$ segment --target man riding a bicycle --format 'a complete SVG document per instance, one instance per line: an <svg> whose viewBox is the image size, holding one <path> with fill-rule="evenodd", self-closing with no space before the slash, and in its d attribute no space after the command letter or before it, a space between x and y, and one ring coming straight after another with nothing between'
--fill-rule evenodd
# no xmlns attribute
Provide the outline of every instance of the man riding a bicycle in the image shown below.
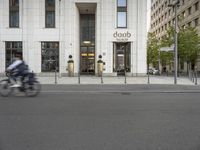
<svg viewBox="0 0 200 150"><path fill-rule="evenodd" d="M23 77L29 72L29 69L27 64L25 64L25 63L22 59L22 58L21 54L17 53L15 55L15 59L11 65L9 65L6 71L6 72L10 72L14 73L12 75L12 77L15 82L15 84L10 87L20 87L21 85L21 78L19 80L19 77Z"/></svg>

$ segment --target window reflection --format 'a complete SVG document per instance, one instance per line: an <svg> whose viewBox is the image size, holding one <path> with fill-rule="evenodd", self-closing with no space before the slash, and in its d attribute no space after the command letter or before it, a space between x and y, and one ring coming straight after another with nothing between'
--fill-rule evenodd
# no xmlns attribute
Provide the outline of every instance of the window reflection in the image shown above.
<svg viewBox="0 0 200 150"><path fill-rule="evenodd" d="M127 26L127 0L117 0L117 27L120 28L126 28Z"/></svg>
<svg viewBox="0 0 200 150"><path fill-rule="evenodd" d="M45 9L46 14L45 19L46 23L45 24L46 28L54 28L55 26L55 0L46 0L46 8L45 6L46 11Z"/></svg>
<svg viewBox="0 0 200 150"><path fill-rule="evenodd" d="M21 54L22 57L22 42L6 42L6 67L7 67L14 61L15 55L16 53Z"/></svg>
<svg viewBox="0 0 200 150"><path fill-rule="evenodd" d="M118 27L126 27L126 12L118 12Z"/></svg>
<svg viewBox="0 0 200 150"><path fill-rule="evenodd" d="M118 6L122 7L126 7L127 3L126 5L126 0L118 0Z"/></svg>
<svg viewBox="0 0 200 150"><path fill-rule="evenodd" d="M12 27L16 28L19 27L19 0L10 0L9 3L9 27L11 27L12 29Z"/></svg>
<svg viewBox="0 0 200 150"><path fill-rule="evenodd" d="M42 51L42 71L45 72L54 72L55 70L59 71L59 43L57 42L43 42L41 43Z"/></svg>

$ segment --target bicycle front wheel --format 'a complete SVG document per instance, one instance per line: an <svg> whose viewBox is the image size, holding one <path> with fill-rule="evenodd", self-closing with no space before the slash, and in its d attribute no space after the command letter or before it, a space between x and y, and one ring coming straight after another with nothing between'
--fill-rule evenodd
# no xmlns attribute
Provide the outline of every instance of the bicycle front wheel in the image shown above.
<svg viewBox="0 0 200 150"><path fill-rule="evenodd" d="M13 93L13 88L11 88L11 84L12 85L10 81L8 79L0 81L0 95L4 97L6 97L10 95L11 95L12 91Z"/></svg>

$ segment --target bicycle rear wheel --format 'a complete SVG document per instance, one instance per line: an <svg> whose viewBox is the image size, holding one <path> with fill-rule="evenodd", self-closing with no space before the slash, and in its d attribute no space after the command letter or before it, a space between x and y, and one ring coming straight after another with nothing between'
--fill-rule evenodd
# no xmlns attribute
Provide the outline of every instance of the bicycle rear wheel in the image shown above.
<svg viewBox="0 0 200 150"><path fill-rule="evenodd" d="M30 97L34 97L38 95L40 93L41 89L41 84L37 81L32 82L31 84L27 83L25 83L25 92L26 96Z"/></svg>
<svg viewBox="0 0 200 150"><path fill-rule="evenodd" d="M12 83L7 79L5 80L0 81L0 95L4 97L6 97L10 95L11 95L12 91L13 93L13 88L11 88Z"/></svg>

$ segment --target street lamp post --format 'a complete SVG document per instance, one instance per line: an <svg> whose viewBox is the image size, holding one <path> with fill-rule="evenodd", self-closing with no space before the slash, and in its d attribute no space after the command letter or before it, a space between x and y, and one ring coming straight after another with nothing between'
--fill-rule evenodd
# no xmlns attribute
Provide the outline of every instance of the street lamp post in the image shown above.
<svg viewBox="0 0 200 150"><path fill-rule="evenodd" d="M178 64L178 20L177 13L177 9L179 5L179 2L181 1L177 0L173 0L172 4L169 4L168 7L174 7L175 11L175 27L174 42L174 84L177 84Z"/></svg>

